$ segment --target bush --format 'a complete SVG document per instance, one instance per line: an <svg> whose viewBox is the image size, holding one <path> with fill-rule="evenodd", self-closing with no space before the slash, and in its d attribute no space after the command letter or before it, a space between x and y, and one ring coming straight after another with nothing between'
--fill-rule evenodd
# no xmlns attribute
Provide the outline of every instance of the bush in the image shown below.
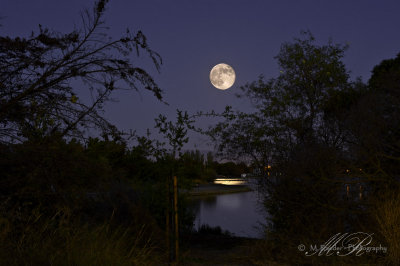
<svg viewBox="0 0 400 266"><path fill-rule="evenodd" d="M231 235L233 234L226 230L222 230L220 226L218 226L212 227L207 224L204 224L200 226L200 227L197 231L197 233L204 235L218 235L233 236Z"/></svg>

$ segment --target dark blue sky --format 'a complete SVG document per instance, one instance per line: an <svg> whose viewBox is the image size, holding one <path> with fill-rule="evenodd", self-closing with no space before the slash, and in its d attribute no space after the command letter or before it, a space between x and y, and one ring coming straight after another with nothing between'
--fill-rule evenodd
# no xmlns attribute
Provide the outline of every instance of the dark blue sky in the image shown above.
<svg viewBox="0 0 400 266"><path fill-rule="evenodd" d="M111 103L106 106L106 116L121 129L138 129L142 134L146 128L153 128L154 119L161 112L173 118L176 108L187 110L191 112L212 110L222 111L226 105L233 105L238 108L248 108L248 102L236 100L233 94L239 90L239 86L256 79L261 73L267 78L276 76L279 72L277 64L273 57L278 53L282 43L299 36L300 30L311 30L319 43L326 43L330 37L337 43L348 43L350 47L344 60L353 77L362 76L364 81L368 80L372 68L382 60L395 57L400 51L400 1L344 0L288 0L272 1L240 0L157 1L153 0L133 1L111 0L106 11L106 22L110 29L111 35L118 37L128 27L132 30L142 30L147 37L150 47L162 56L164 63L159 75L146 57L137 62L151 73L165 93L164 98L171 105L167 106L159 102L149 93L121 92L114 96L119 99L119 103ZM27 36L41 24L57 31L66 32L72 30L75 25L80 25L80 10L93 7L93 0L0 0L1 35L20 36ZM235 70L237 78L233 87L226 91L218 91L209 83L209 72L214 65L222 62L230 64ZM204 137L193 136L191 143L187 148L192 148L195 144L205 150ZM201 123L206 126L207 121Z"/></svg>

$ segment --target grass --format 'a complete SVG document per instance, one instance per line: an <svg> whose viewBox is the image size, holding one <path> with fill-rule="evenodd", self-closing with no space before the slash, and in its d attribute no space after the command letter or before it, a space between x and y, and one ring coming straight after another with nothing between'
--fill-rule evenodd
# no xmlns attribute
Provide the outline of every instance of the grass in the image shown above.
<svg viewBox="0 0 400 266"><path fill-rule="evenodd" d="M385 200L381 202L378 205L375 210L375 217L378 223L379 227L379 231L387 245L388 249L388 253L385 258L386 264L396 265L400 265L400 194L396 193L387 196Z"/></svg>
<svg viewBox="0 0 400 266"><path fill-rule="evenodd" d="M90 225L88 224L80 225L72 223L59 213L50 218L45 218L41 215L35 214L20 228L14 228L3 219L0 234L0 265L101 265L159 265L162 260L162 255L157 251L152 243L151 238L145 236L144 231L145 225L138 231L128 227L112 227L108 222L98 225Z"/></svg>

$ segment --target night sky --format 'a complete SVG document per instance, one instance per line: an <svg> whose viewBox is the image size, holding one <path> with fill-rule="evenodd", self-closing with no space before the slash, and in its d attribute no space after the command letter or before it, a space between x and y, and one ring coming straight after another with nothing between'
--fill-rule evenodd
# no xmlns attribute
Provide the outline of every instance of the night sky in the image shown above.
<svg viewBox="0 0 400 266"><path fill-rule="evenodd" d="M113 0L109 3L105 18L110 34L116 38L122 36L128 26L132 31L142 30L148 40L150 47L162 56L163 62L160 74L145 56L136 62L152 75L164 92L164 99L170 106L158 102L149 92L117 92L114 96L120 102L107 104L105 116L122 130L136 129L143 134L146 128L153 128L155 119L161 112L172 119L177 108L191 112L215 110L221 112L227 104L243 110L249 110L249 103L244 100L237 100L234 95L242 84L256 80L261 73L267 78L275 77L280 73L274 57L279 51L281 44L300 36L300 30L311 30L319 43L327 43L330 37L334 42L351 45L344 60L353 77L361 76L365 82L369 79L372 68L384 59L393 58L400 52L400 1L345 0L325 1L320 0L284 1L225 1L221 0L175 1L160 0L132 1ZM1 35L18 36L29 36L32 30L38 31L38 24L65 33L80 25L80 10L93 7L93 0L0 0L0 29ZM233 87L225 91L216 90L209 81L209 72L214 65L222 62L231 65L235 70L237 77ZM187 148L211 149L205 145L205 137L193 136ZM212 121L204 120L199 125L206 126Z"/></svg>

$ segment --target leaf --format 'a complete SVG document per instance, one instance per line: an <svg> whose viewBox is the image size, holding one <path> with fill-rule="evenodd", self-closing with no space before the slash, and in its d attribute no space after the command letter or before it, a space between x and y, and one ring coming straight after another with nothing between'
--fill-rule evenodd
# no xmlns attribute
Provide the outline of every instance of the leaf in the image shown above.
<svg viewBox="0 0 400 266"><path fill-rule="evenodd" d="M75 95L72 95L70 100L72 103L76 103L78 99L79 98Z"/></svg>

